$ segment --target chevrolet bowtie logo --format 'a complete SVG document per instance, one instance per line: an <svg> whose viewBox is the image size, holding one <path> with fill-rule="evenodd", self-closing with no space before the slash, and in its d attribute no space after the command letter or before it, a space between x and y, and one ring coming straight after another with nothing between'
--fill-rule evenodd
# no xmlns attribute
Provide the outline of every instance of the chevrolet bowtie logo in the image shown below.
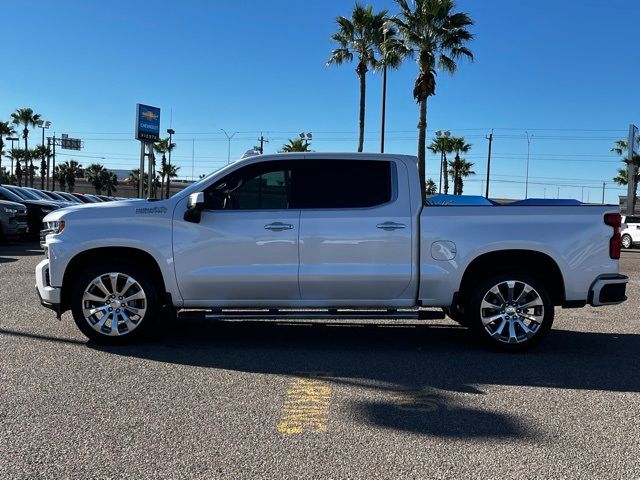
<svg viewBox="0 0 640 480"><path fill-rule="evenodd" d="M157 119L158 117L158 115L150 111L144 111L141 115L147 119L148 121L152 121Z"/></svg>

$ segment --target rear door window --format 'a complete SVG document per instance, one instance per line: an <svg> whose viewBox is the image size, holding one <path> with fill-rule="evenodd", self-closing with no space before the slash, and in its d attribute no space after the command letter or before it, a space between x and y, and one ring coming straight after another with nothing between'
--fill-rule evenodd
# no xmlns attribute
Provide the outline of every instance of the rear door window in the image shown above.
<svg viewBox="0 0 640 480"><path fill-rule="evenodd" d="M316 209L339 208L345 209L373 207L385 204L391 201L393 193L392 182L392 172L393 164L389 161L365 160L317 160L311 159L296 162L293 175L291 201L292 208L307 209Z"/></svg>

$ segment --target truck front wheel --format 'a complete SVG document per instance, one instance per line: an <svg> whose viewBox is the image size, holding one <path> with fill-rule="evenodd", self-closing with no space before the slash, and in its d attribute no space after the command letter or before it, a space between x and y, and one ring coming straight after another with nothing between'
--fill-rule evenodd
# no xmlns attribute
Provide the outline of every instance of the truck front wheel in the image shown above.
<svg viewBox="0 0 640 480"><path fill-rule="evenodd" d="M127 262L116 261L100 263L84 270L76 277L71 295L72 311L75 322L79 328L90 340L105 344L118 344L138 339L147 332L159 315L160 309L158 288L146 271Z"/></svg>
<svg viewBox="0 0 640 480"><path fill-rule="evenodd" d="M467 317L470 321L473 331L489 344L500 349L513 351L526 349L535 345L550 331L554 317L554 306L544 285L537 279L526 274L515 273L495 275L485 281L479 282L469 299Z"/></svg>

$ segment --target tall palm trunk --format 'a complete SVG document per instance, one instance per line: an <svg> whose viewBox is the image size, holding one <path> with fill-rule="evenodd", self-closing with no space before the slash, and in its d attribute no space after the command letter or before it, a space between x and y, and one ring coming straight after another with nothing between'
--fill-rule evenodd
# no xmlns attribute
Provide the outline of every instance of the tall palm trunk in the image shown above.
<svg viewBox="0 0 640 480"><path fill-rule="evenodd" d="M418 165L421 188L421 195L424 203L425 199L426 185L426 164L425 160L426 150L426 138L427 116L427 98L423 98L419 100L419 119L418 128L419 132L418 139ZM445 192L448 186L445 174Z"/></svg>
<svg viewBox="0 0 640 480"><path fill-rule="evenodd" d="M25 183L31 187L33 187L33 179L32 172L33 172L31 155L29 154L28 145L28 130L26 127L23 131L24 140L25 144L25 165L27 169L27 175L25 179Z"/></svg>
<svg viewBox="0 0 640 480"><path fill-rule="evenodd" d="M169 198L170 196L170 178L171 178L170 174L167 175L166 186L166 198Z"/></svg>
<svg viewBox="0 0 640 480"><path fill-rule="evenodd" d="M444 185L444 194L448 194L449 189L448 168L448 163L446 155L446 151L443 155L443 162L441 168L443 169Z"/></svg>
<svg viewBox="0 0 640 480"><path fill-rule="evenodd" d="M364 137L365 119L365 112L366 90L366 78L367 66L361 62L358 66L356 70L360 80L360 93L359 116L359 129L358 152L362 152L363 150Z"/></svg>

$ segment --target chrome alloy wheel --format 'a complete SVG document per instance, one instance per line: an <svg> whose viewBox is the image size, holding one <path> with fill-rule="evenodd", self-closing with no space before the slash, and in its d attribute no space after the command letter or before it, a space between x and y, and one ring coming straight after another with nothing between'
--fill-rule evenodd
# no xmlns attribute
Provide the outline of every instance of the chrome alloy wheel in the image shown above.
<svg viewBox="0 0 640 480"><path fill-rule="evenodd" d="M132 277L124 273L110 272L98 276L91 281L83 293L82 302L83 315L90 326L100 334L108 336L121 336L132 332L143 321L147 306L147 297L140 284Z"/></svg>
<svg viewBox="0 0 640 480"><path fill-rule="evenodd" d="M513 280L508 280L499 283L490 289L483 298L480 309L482 325L490 336L503 343L522 343L533 337L539 330L544 318L544 302L536 290L525 282Z"/></svg>
<svg viewBox="0 0 640 480"><path fill-rule="evenodd" d="M632 242L632 240L630 236L628 235L623 235L621 242L623 248L627 249L631 248Z"/></svg>

